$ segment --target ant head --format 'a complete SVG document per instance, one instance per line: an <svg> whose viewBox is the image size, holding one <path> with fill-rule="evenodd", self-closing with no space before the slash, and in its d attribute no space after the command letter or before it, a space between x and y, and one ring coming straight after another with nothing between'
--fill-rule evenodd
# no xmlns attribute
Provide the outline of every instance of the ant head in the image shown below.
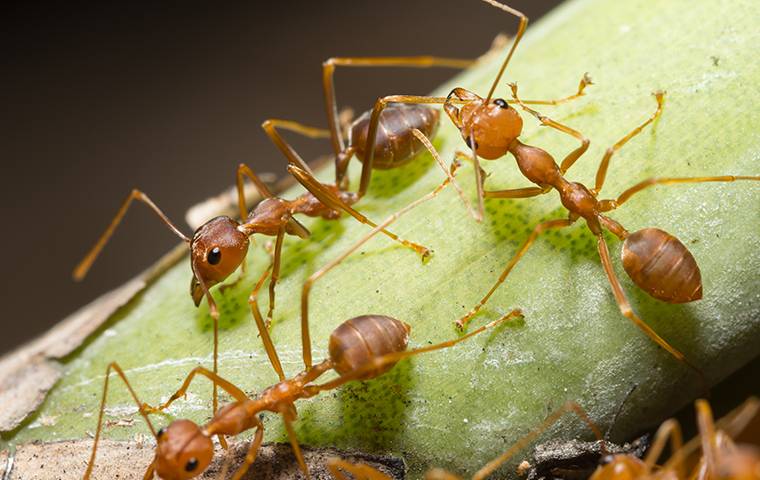
<svg viewBox="0 0 760 480"><path fill-rule="evenodd" d="M646 471L646 466L642 461L635 457L627 455L617 454L619 455L607 455L600 460L600 465L592 475L590 480L622 480L627 479L642 478Z"/></svg>
<svg viewBox="0 0 760 480"><path fill-rule="evenodd" d="M474 148L478 156L485 159L492 160L499 158L506 154L510 146L522 131L523 122L517 111L503 99L499 98L487 103L483 100L466 103L460 108L461 134L466 143L472 148L471 141L475 141Z"/></svg>
<svg viewBox="0 0 760 480"><path fill-rule="evenodd" d="M167 428L159 430L157 437L155 468L160 478L167 480L184 480L194 478L203 472L209 465L213 457L213 444L210 438L203 432L199 426L189 420L178 420L171 423Z"/></svg>
<svg viewBox="0 0 760 480"><path fill-rule="evenodd" d="M204 293L199 281L204 282L208 288L224 280L238 268L246 256L249 244L248 235L238 229L239 224L229 217L221 216L212 219L196 230L190 244L191 258L194 273L198 278L194 276L191 286L191 294L197 307L200 302Z"/></svg>

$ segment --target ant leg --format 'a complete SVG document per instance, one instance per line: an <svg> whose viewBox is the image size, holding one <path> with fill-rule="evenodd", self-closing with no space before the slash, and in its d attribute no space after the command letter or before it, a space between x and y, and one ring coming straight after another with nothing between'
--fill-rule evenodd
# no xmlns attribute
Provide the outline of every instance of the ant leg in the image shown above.
<svg viewBox="0 0 760 480"><path fill-rule="evenodd" d="M482 102L482 99L477 95L463 88L458 88L453 89L448 95L445 100L443 106L444 111L455 126L462 133L463 139L465 136L465 126L461 118L461 110L453 105L456 103ZM457 151L457 158L461 157L465 157L473 163L475 174L476 189L478 204L475 220L481 222L484 216L484 193L483 189L484 179L484 172L480 165L476 150L476 145L472 128L469 132L465 139L465 142L471 150L471 156L466 156Z"/></svg>
<svg viewBox="0 0 760 480"><path fill-rule="evenodd" d="M253 170L244 163L240 163L237 168L236 175L236 186L240 219L241 224L246 221L248 214L248 204L245 195L244 177L247 176L251 181L262 199L273 197L274 195L265 183L257 176ZM241 273L235 281L221 286L220 291L222 292L237 285L244 277L247 271L247 262L243 261L241 265Z"/></svg>
<svg viewBox="0 0 760 480"><path fill-rule="evenodd" d="M493 95L497 85L500 80L520 41L526 29L529 19L521 12L494 0L482 0L485 2L493 6L517 17L521 20L520 21L517 32L514 38L514 42L507 55L489 91L484 103L488 104Z"/></svg>
<svg viewBox="0 0 760 480"><path fill-rule="evenodd" d="M295 132L310 138L330 138L330 131L324 129L307 126L294 121L275 119L267 119L262 123L262 127L270 139L290 162L311 173L313 173L308 165L292 147L291 145L284 140L276 129L280 128Z"/></svg>
<svg viewBox="0 0 760 480"><path fill-rule="evenodd" d="M411 210L423 203L434 198L451 182L449 176L437 187L433 191L418 199L388 217L380 224L376 226L340 255L336 258L312 274L304 283L302 288L301 303L301 329L303 353L305 368L308 371L312 366L312 354L308 314L308 303L309 294L314 283L339 264L378 233L383 232L386 227Z"/></svg>
<svg viewBox="0 0 760 480"><path fill-rule="evenodd" d="M272 320L274 308L275 308L275 289L279 278L282 248L285 234L285 230L284 227L279 229L277 234L275 243L272 267L272 271L269 286L269 304L265 327L270 328Z"/></svg>
<svg viewBox="0 0 760 480"><path fill-rule="evenodd" d="M125 215L133 200L137 200L143 202L154 211L173 233L186 243L190 243L190 238L184 235L153 202L146 194L139 190L133 189L123 203L107 228L95 244L75 268L73 272L73 277L75 281L81 281L86 275L94 262L102 250Z"/></svg>
<svg viewBox="0 0 760 480"><path fill-rule="evenodd" d="M146 470L145 474L144 472L143 480L153 480L155 473L155 469L156 459L154 459L151 463Z"/></svg>
<svg viewBox="0 0 760 480"><path fill-rule="evenodd" d="M516 317L521 317L522 313L519 309L515 309L504 315L498 319L480 327L472 332L452 340L445 341L440 343L414 349L408 351L391 353L371 359L367 363L353 371L340 376L323 384L305 386L304 390L309 397L317 394L322 391L330 390L338 387L350 381L361 378L367 378L367 376L388 366L396 363L406 358L420 354L452 347L484 331L506 322Z"/></svg>
<svg viewBox="0 0 760 480"><path fill-rule="evenodd" d="M527 187L523 188L511 189L506 190L484 191L485 198L529 198L544 194L550 191L550 188L532 187Z"/></svg>
<svg viewBox="0 0 760 480"><path fill-rule="evenodd" d="M569 102L585 95L585 89L588 85L592 85L594 84L588 73L584 73L584 74L580 81L577 92L572 95L558 99L546 100L522 100L522 104L545 105L549 105L554 106Z"/></svg>
<svg viewBox="0 0 760 480"><path fill-rule="evenodd" d="M522 188L501 190L483 190L483 194L484 198L528 198L544 194L550 191L550 188L534 187L526 187ZM460 151L455 151L455 158L458 160L462 159L474 162L472 157ZM481 171L481 176L484 174Z"/></svg>
<svg viewBox="0 0 760 480"><path fill-rule="evenodd" d="M91 454L86 470L83 476L83 480L88 480L92 472L96 455L97 448L102 430L103 418L107 399L107 395L111 370L114 370L123 381L134 401L138 405L139 412L147 424L154 438L157 437L157 433L145 410L142 407L143 403L139 399L137 395L120 366L116 362L112 362L107 366L98 418L98 422Z"/></svg>
<svg viewBox="0 0 760 480"><path fill-rule="evenodd" d="M288 166L288 170L296 179L300 183L313 195L322 203L332 209L338 211L343 210L361 223L374 227L378 226L375 223L340 199L309 173L292 164ZM430 254L430 250L422 245L403 239L388 230L382 229L381 232L390 238L413 250L421 256L424 263Z"/></svg>
<svg viewBox="0 0 760 480"><path fill-rule="evenodd" d="M201 299L205 296L209 306L209 313L212 318L213 328L213 372L216 376L218 372L218 334L219 312L215 301L212 296L206 283L198 273L195 262L191 260L191 267L194 277L192 287L193 297L197 307L200 303ZM218 407L218 391L217 384L214 382L212 392L212 414L216 412ZM196 291L200 292L200 296L196 297Z"/></svg>
<svg viewBox="0 0 760 480"><path fill-rule="evenodd" d="M164 403L157 407L153 407L145 403L141 403L141 410L147 413L158 413L168 408L176 400L184 396L192 381L198 374L206 377L228 393L238 402L242 402L248 399L246 394L232 383L213 372L203 367L198 366L189 372L180 388Z"/></svg>
<svg viewBox="0 0 760 480"><path fill-rule="evenodd" d="M631 306L613 269L611 262L607 245L602 234L597 234L598 246L601 262L613 291L614 296L617 303L622 314L630 320L651 339L678 360L688 366L698 374L703 385L707 385L702 371L694 365L678 350L672 346L660 336L640 318L636 315Z"/></svg>
<svg viewBox="0 0 760 480"><path fill-rule="evenodd" d="M247 176L251 181L262 198L269 198L274 196L273 194L266 184L257 176L253 170L244 163L240 163L237 168L236 177L236 183L240 218L241 222L245 221L248 215L247 202L245 198L244 177Z"/></svg>
<svg viewBox="0 0 760 480"><path fill-rule="evenodd" d="M258 281L254 289L251 293L248 300L249 304L267 354L271 364L278 376L280 381L285 380L285 376L277 353L270 336L268 326L262 317L258 305L258 294L265 280L269 273L270 269L268 268Z"/></svg>
<svg viewBox="0 0 760 480"><path fill-rule="evenodd" d="M247 453L243 463L233 475L232 480L240 480L250 467L255 461L258 452L263 441L264 427L257 419L258 425L250 447Z"/></svg>
<svg viewBox="0 0 760 480"><path fill-rule="evenodd" d="M683 443L681 428L677 420L673 419L668 419L659 427L644 459L644 463L648 472L652 472L655 467L657 461L661 455L668 440L670 440L671 459L668 461L675 464L676 474L676 478L681 479L686 478L683 469L683 457L681 459Z"/></svg>
<svg viewBox="0 0 760 480"><path fill-rule="evenodd" d="M583 421L588 425L593 432L597 440L602 440L601 432L581 406L574 402L568 401L557 410L551 414L537 427L520 439L501 455L485 465L472 476L473 480L480 480L487 477L516 454L537 438L541 434L554 424L565 414L569 412L573 412Z"/></svg>
<svg viewBox="0 0 760 480"><path fill-rule="evenodd" d="M517 263L527 251L539 235L546 230L564 228L573 224L575 220L567 219L557 219L548 221L538 224L521 248L512 258L496 282L478 304L474 307L463 317L455 322L457 327L461 329L465 328L469 322L489 299L496 290L505 280L511 271Z"/></svg>
<svg viewBox="0 0 760 480"><path fill-rule="evenodd" d="M289 414L283 412L283 422L286 429L293 452L301 469L307 480L310 480L310 474L302 453L296 434L293 428L292 421Z"/></svg>
<svg viewBox="0 0 760 480"><path fill-rule="evenodd" d="M631 198L635 194L649 187L660 184L665 185L691 183L718 182L732 182L740 180L760 181L760 176L712 176L710 177L665 177L659 178L655 177L644 180L626 190L615 200L610 199L600 201L600 209L602 212L616 209Z"/></svg>
<svg viewBox="0 0 760 480"><path fill-rule="evenodd" d="M469 201L462 190L455 178L454 173L459 166L458 164L452 164L452 171L447 170L446 166L441 159L439 154L426 135L416 128L411 131L419 141L424 145L443 171L445 172L450 182L457 192L465 207L473 218L478 220L476 212L472 208Z"/></svg>
<svg viewBox="0 0 760 480"><path fill-rule="evenodd" d="M361 57L331 58L323 62L323 88L327 118L336 159L346 150L343 136L339 129L340 121L335 93L334 80L334 73L337 66L353 67L405 67L420 68L439 67L463 69L475 64L475 60L456 59L428 56L419 56L415 57ZM345 173L345 167L336 170L336 183L340 183Z"/></svg>
<svg viewBox="0 0 760 480"><path fill-rule="evenodd" d="M468 145L470 146L471 150L475 174L476 190L478 201L478 207L476 220L480 222L484 216L484 184L483 171L480 165L476 150L476 143L474 137L474 132L471 128L469 138Z"/></svg>
<svg viewBox="0 0 760 480"><path fill-rule="evenodd" d="M511 82L510 86L513 98L521 107L521 108L535 117L544 125L552 128L572 136L581 142L581 145L567 155L560 164L560 172L563 176L569 169L588 149L590 142L583 134L565 125L561 124L542 114L526 106L519 98L517 93L518 89L517 84Z"/></svg>
<svg viewBox="0 0 760 480"><path fill-rule="evenodd" d="M718 456L718 449L713 415L709 404L706 400L700 399L695 402L695 406L697 413L697 422L700 434L702 446L703 457L707 475L707 478L717 478L716 471Z"/></svg>
<svg viewBox="0 0 760 480"><path fill-rule="evenodd" d="M618 141L611 147L607 149L599 166L596 175L595 187L592 191L595 195L600 192L604 184L611 157L631 139L637 135L648 125L653 122L661 115L664 104L664 91L657 91L653 93L657 102L657 107L655 111L649 118Z"/></svg>
<svg viewBox="0 0 760 480"><path fill-rule="evenodd" d="M342 471L349 473L354 480L391 480L389 477L376 469L363 463L354 463L335 457L327 459L326 464L327 469L336 480L350 480Z"/></svg>

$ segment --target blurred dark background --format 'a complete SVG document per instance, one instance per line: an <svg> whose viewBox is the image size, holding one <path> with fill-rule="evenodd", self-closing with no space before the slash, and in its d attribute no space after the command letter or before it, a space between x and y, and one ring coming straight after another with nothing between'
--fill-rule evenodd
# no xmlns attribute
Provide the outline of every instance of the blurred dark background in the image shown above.
<svg viewBox="0 0 760 480"><path fill-rule="evenodd" d="M487 50L496 33L516 31L517 20L475 0L387 0L381 2L333 0L274 2L11 2L1 6L0 77L0 166L2 281L2 321L0 354L36 336L68 314L149 266L177 241L142 204L128 213L128 217L82 285L71 281L71 269L99 235L131 187L141 187L182 228L186 208L233 184L235 164L244 160L256 170L284 174L285 163L258 126L267 116L293 119L325 127L321 88L321 62L331 56L432 55L473 58ZM427 93L456 72L444 69L356 69L338 71L337 86L340 104L364 111L379 95L395 93ZM513 0L509 2L535 20L560 0ZM329 152L328 141L294 139L305 159Z"/></svg>

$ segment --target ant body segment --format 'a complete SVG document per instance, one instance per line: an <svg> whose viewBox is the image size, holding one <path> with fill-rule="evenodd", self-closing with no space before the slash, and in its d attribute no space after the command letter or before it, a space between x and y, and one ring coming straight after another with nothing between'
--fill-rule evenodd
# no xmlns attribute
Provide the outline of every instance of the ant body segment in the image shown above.
<svg viewBox="0 0 760 480"><path fill-rule="evenodd" d="M249 301L263 343L271 364L280 381L251 398L235 385L203 367L197 367L191 371L178 391L157 409L141 403L119 366L113 362L108 367L93 448L84 479L89 479L92 469L102 428L103 415L107 397L108 375L114 369L127 385L133 398L157 440L156 455L143 478L150 479L154 473L167 480L183 480L197 477L207 468L213 457L212 436L233 436L254 428L254 437L243 464L232 478L239 480L255 460L257 452L263 440L264 427L257 414L267 411L282 415L285 427L296 458L302 471L309 479L309 473L292 426L297 416L295 404L298 400L313 397L322 392L334 389L352 380L369 380L382 375L403 359L423 353L448 348L508 320L521 315L520 310L514 310L499 319L456 339L414 349L407 350L410 325L390 317L381 315L365 315L349 319L338 326L332 333L329 340L329 358L313 365L308 320L308 296L312 285L370 239L402 215L423 202L433 198L451 181L447 178L438 188L391 216L363 237L337 258L312 275L303 285L301 318L304 371L290 378L286 377L258 305L257 295L269 273L268 268L258 281ZM184 395L192 381L198 375L205 376L233 397L236 401L221 408L207 424L200 426L188 420L176 420L165 429L156 431L150 422L148 414L162 411ZM334 370L338 376L321 384L314 382L329 370Z"/></svg>

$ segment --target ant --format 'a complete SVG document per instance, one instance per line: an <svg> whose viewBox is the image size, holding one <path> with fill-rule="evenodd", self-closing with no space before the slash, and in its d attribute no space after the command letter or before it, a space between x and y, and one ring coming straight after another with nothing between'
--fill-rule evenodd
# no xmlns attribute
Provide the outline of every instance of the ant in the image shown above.
<svg viewBox="0 0 760 480"><path fill-rule="evenodd" d="M488 293L462 318L455 323L462 329L488 300L543 231L568 227L581 217L596 238L601 261L620 311L655 342L677 359L692 368L704 379L701 371L680 352L650 328L633 310L612 267L608 248L602 230L607 229L624 242L622 249L623 267L636 285L656 299L670 303L686 303L702 298L701 275L696 261L686 246L674 236L658 228L646 228L630 233L619 223L603 214L618 208L637 193L651 186L703 182L731 182L739 180L760 180L760 176L724 176L665 178L649 178L624 191L617 199L598 199L612 155L661 115L664 104L664 92L658 91L653 94L658 106L651 116L607 150L597 171L595 188L591 189L580 183L567 181L563 174L585 151L589 143L580 133L560 124L530 108L519 98L517 84L511 84L512 98L522 109L534 116L543 124L582 139L581 146L567 155L559 166L545 150L524 144L515 137L509 141L509 150L515 157L522 173L538 187L491 192L491 197L522 198L543 194L554 188L558 193L562 204L569 212L568 219L548 220L537 225L527 240L510 261Z"/></svg>
<svg viewBox="0 0 760 480"><path fill-rule="evenodd" d="M271 280L269 286L269 309L266 322L269 327L275 305L275 288L279 275L281 253L285 234L294 235L304 239L309 237L310 231L295 218L296 214L327 219L338 219L341 209L362 223L376 228L376 224L350 206L357 200L354 195L317 182L311 174L306 163L301 162L303 169L293 168L293 174L313 192L307 192L292 200L283 199L275 196L261 179L245 164L240 164L237 169L236 180L240 222L228 216L218 216L209 220L201 226L189 237L182 233L147 195L134 188L121 206L107 228L91 249L74 269L73 276L77 282L83 279L123 218L133 201L139 201L147 205L175 235L188 245L192 274L190 293L196 307L206 297L213 322L213 372L218 372L218 327L219 311L209 288L224 281L240 267L246 269L244 261L249 248L249 237L256 233L276 237L273 256ZM244 189L244 177L249 178L263 199L247 214ZM380 232L419 254L424 260L431 252L425 247L401 238L382 227ZM285 123L285 127L298 129L313 136L324 134L324 130L316 129ZM446 173L448 181L453 181L454 165L450 173L436 156ZM213 409L218 408L216 385L213 392Z"/></svg>
<svg viewBox="0 0 760 480"><path fill-rule="evenodd" d="M602 230L607 229L624 242L622 252L623 266L635 284L656 299L670 303L686 303L702 298L702 286L699 268L693 256L681 241L660 229L646 228L630 234L620 223L602 214L618 208L635 194L654 185L711 182L731 182L739 180L760 180L760 176L719 176L672 178L649 178L624 191L617 199L598 199L612 156L661 114L664 102L664 91L653 92L658 106L654 114L606 150L598 169L594 188L590 189L581 183L568 181L564 175L588 149L590 142L583 134L531 109L528 104L556 105L580 97L591 82L587 76L583 76L576 94L557 100L520 100L516 83L510 84L514 102L544 125L576 138L581 143L558 164L547 151L520 142L523 122L517 110L503 99L492 99L495 89L523 34L528 20L523 13L493 0L483 0L521 19L518 33L485 99L463 88L454 88L446 98L402 95L391 95L378 100L372 112L369 130L371 142L380 116L387 105L396 103L425 104L443 103L443 107L472 151L472 157L458 151L457 157L474 161L479 215L483 216L483 198L527 198L544 194L555 188L559 194L562 204L570 212L567 219L550 220L537 225L527 240L508 264L494 285L475 307L455 323L462 330L486 302L542 232L568 227L581 217L596 237L601 261L621 313L671 355L694 370L706 385L703 373L678 350L661 337L634 312L612 267L608 248ZM537 186L485 192L478 158L497 159L508 153L513 155L522 174ZM460 109L455 103L464 104Z"/></svg>
<svg viewBox="0 0 760 480"><path fill-rule="evenodd" d="M367 193L373 170L386 170L400 167L410 162L425 148L431 150L429 139L434 136L439 125L440 112L424 105L412 102L385 103L382 112L366 111L346 126L338 110L334 81L336 67L399 67L422 68L437 67L463 69L474 65L478 60L447 58L431 56L409 57L333 57L323 62L323 90L330 137L335 159L335 188L344 191L348 188L347 172L351 159L355 157L362 162L359 186L354 196L356 202ZM307 132L313 129L288 120L268 119L261 126L277 147L288 159L290 163L310 172L301 158L276 130L279 126L312 138L317 138ZM455 188L473 217L479 220L482 216L472 210L460 189L452 179ZM493 0L482 0L493 5ZM345 139L343 130L348 131Z"/></svg>
<svg viewBox="0 0 760 480"><path fill-rule="evenodd" d="M253 440L243 463L232 478L239 480L255 460L257 452L263 440L264 426L257 414L264 411L281 414L292 448L301 469L308 479L309 472L302 455L292 424L297 419L296 402L336 388L352 380L370 380L382 375L403 359L427 352L449 348L501 323L521 315L520 310L514 310L499 319L458 338L414 349L407 350L410 326L396 319L381 315L363 315L346 320L333 331L329 339L329 358L313 365L308 320L308 297L312 285L375 235L409 210L437 195L449 182L448 178L435 190L392 215L359 240L338 257L310 276L303 286L301 321L304 371L290 378L286 377L258 305L257 295L269 273L269 268L263 273L249 299L250 306L271 365L279 377L279 382L251 398L240 389L214 372L199 366L190 372L179 389L165 403L155 408L141 402L118 364L112 362L107 369L93 448L84 479L89 479L93 467L101 432L110 372L114 370L125 383L157 442L155 458L147 469L144 478L151 478L155 472L162 478L182 480L196 477L206 469L212 460L214 448L210 437L227 435L233 436L255 428ZM236 401L221 408L207 424L200 426L189 420L175 420L167 428L156 431L148 417L149 413L161 412L185 394L192 381L198 375L205 376L232 396ZM315 383L317 379L332 369L338 376L324 383Z"/></svg>
<svg viewBox="0 0 760 480"><path fill-rule="evenodd" d="M472 157L468 159L474 163L478 203L476 219L482 221L484 209L483 199L487 197L496 198L524 198L546 192L541 188L527 188L490 192L483 190L484 173L480 167L479 158L494 160L504 156L521 133L522 121L518 113L502 98L493 98L497 86L526 30L529 19L524 13L495 0L481 0L492 6L519 18L520 22L513 43L494 80L485 99L474 93L463 88L455 88L445 97L439 97L408 95L392 95L379 98L367 118L366 134L367 156L363 161L365 165L373 163L375 155L380 154L377 148L373 149L368 148L385 137L378 132L383 129L382 119L390 109L435 104L442 104L445 112L455 126L459 129L463 139L472 151ZM587 72L581 78L576 93L562 98L546 100L523 100L524 104L558 105L569 102L584 96L586 87L594 84ZM566 158L562 165L562 174L588 149L588 142L580 134L562 125L561 130L571 134L584 141L583 145ZM463 105L458 109L457 104Z"/></svg>

